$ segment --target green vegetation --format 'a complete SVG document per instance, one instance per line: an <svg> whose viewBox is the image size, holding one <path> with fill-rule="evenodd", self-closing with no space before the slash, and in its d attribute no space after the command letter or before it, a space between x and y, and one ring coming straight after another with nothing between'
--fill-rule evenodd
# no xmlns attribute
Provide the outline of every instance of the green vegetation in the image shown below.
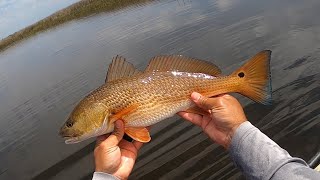
<svg viewBox="0 0 320 180"><path fill-rule="evenodd" d="M30 37L38 33L57 26L69 21L89 16L90 15L97 14L102 12L106 12L115 10L132 5L137 5L145 3L152 1L153 0L83 0L76 3L51 15L48 17L41 20L36 23L25 28L5 38L0 41L0 52L6 49L12 45L22 40Z"/></svg>

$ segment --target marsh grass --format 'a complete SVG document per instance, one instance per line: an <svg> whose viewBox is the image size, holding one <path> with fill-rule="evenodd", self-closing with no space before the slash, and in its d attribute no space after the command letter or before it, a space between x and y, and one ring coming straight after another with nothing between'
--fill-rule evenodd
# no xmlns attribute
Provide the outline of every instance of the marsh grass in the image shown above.
<svg viewBox="0 0 320 180"><path fill-rule="evenodd" d="M21 41L32 36L36 35L36 34L57 26L69 21L85 17L103 12L107 12L123 8L128 6L135 5L140 5L151 1L153 0L82 0L59 11L41 20L36 23L29 26L5 38L0 41L0 52Z"/></svg>

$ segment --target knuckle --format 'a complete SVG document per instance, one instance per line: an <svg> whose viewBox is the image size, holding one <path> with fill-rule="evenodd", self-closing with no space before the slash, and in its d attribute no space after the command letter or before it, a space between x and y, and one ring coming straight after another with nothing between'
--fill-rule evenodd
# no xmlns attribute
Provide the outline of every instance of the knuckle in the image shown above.
<svg viewBox="0 0 320 180"><path fill-rule="evenodd" d="M120 133L119 132L118 130L115 131L111 134L115 136L118 137Z"/></svg>
<svg viewBox="0 0 320 180"><path fill-rule="evenodd" d="M204 109L207 110L211 110L214 106L214 100L206 97L204 97L201 101L201 102L200 106Z"/></svg>
<svg viewBox="0 0 320 180"><path fill-rule="evenodd" d="M123 134L121 131L116 131L112 133L115 137L115 138L120 139L122 138Z"/></svg>
<svg viewBox="0 0 320 180"><path fill-rule="evenodd" d="M224 94L223 97L229 98L232 97L232 96L228 94Z"/></svg>
<svg viewBox="0 0 320 180"><path fill-rule="evenodd" d="M205 105L207 101L208 98L204 96L202 96L198 99L200 100L198 101L200 105Z"/></svg>
<svg viewBox="0 0 320 180"><path fill-rule="evenodd" d="M97 149L104 149L108 148L108 143L105 141L104 141L100 143Z"/></svg>
<svg viewBox="0 0 320 180"><path fill-rule="evenodd" d="M222 102L226 100L223 98L218 98L217 101L216 101L218 105L219 105L223 104L224 103Z"/></svg>

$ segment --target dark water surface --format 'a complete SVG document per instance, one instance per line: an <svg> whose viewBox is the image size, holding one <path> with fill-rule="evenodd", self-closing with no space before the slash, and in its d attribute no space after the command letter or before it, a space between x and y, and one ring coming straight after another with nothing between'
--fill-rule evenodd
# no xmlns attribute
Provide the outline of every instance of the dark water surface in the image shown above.
<svg viewBox="0 0 320 180"><path fill-rule="evenodd" d="M200 0L196 1L160 1L127 8L110 13L104 13L68 23L40 34L0 53L0 179L90 179L93 171L93 139L74 145L66 145L58 135L58 130L76 103L85 95L103 83L108 65L112 57L118 54L122 55L139 68L143 69L151 57L161 54L181 54L211 61L220 66L226 74L238 67L248 58L263 49L272 49L272 79L274 102L273 106L262 106L241 97L248 119L293 155L298 156L308 161L320 148L320 24L319 17L320 1L316 0L294 1L216 0L211 1ZM242 176L233 165L226 151L214 144L194 125L175 117L157 124L152 130L152 142L144 146L140 153L138 161L130 179L234 179Z"/></svg>

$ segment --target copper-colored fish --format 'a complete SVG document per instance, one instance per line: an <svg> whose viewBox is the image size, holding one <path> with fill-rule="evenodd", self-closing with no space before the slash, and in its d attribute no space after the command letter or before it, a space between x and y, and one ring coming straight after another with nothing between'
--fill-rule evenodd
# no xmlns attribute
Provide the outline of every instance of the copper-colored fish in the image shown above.
<svg viewBox="0 0 320 180"><path fill-rule="evenodd" d="M119 56L115 57L109 67L107 75L106 83L86 96L75 108L66 122L60 130L60 135L66 139L65 143L76 143L86 139L107 133L112 132L114 128L114 122L118 119L122 119L125 124L125 131L132 139L142 142L148 142L151 140L149 132L145 127L152 125L173 115L180 111L198 111L190 99L191 92L198 92L208 97L214 96L224 93L236 92L248 97L257 102L268 104L271 100L270 72L269 65L271 51L265 50L252 57L248 62L230 75L226 76L222 76L219 68L213 64L205 61L175 55L167 56L158 56L153 58L144 72L137 71L132 64L126 62L124 58Z"/></svg>

